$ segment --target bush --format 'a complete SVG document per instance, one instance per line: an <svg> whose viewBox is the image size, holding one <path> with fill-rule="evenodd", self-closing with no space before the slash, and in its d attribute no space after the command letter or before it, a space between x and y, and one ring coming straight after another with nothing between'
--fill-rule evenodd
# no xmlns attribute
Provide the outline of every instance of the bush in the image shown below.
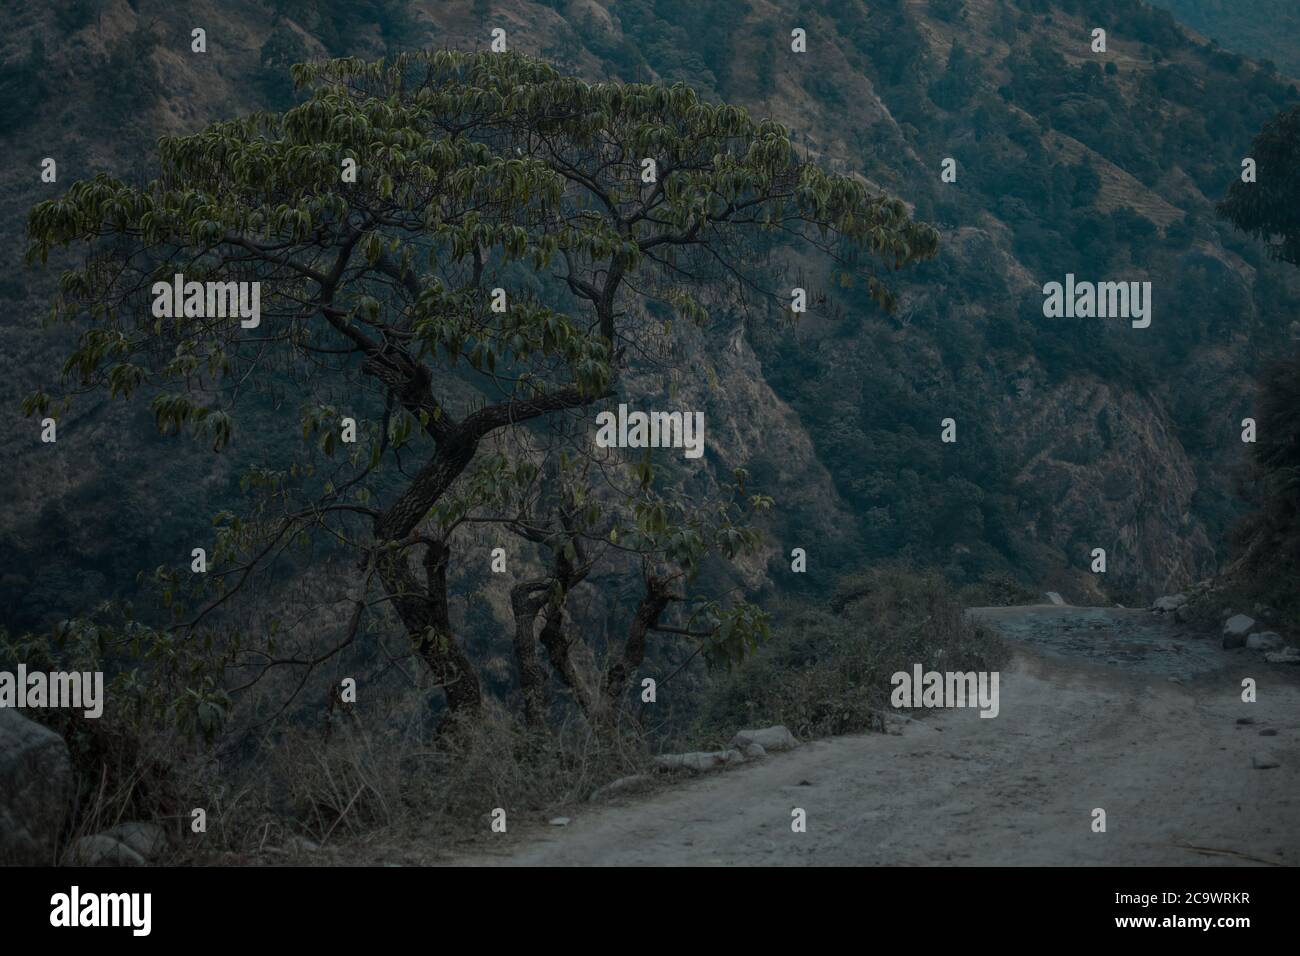
<svg viewBox="0 0 1300 956"><path fill-rule="evenodd" d="M890 677L919 663L928 669L985 670L1002 658L1002 645L991 632L966 620L963 607L937 571L918 572L894 565L845 578L828 608L796 612L781 619L770 642L741 667L712 687L702 704L695 735L704 744L723 744L740 727L785 724L797 737L817 737L880 728L891 688Z"/></svg>

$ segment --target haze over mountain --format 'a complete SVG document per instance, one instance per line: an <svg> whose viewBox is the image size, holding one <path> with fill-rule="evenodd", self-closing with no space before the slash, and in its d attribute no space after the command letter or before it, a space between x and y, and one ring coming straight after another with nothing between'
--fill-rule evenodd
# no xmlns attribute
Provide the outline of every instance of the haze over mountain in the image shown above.
<svg viewBox="0 0 1300 956"><path fill-rule="evenodd" d="M1168 9L1182 22L1225 47L1261 59L1272 60L1280 70L1290 76L1300 76L1300 6L1288 0L1152 0L1155 6Z"/></svg>
<svg viewBox="0 0 1300 956"><path fill-rule="evenodd" d="M707 413L711 471L748 467L755 485L776 498L766 565L750 567L744 583L757 593L829 588L842 573L901 556L940 566L955 584L1000 572L1083 603L1137 602L1213 573L1226 553L1228 530L1238 510L1232 476L1244 458L1239 434L1261 363L1297 337L1300 282L1213 214L1262 122L1300 97L1292 81L1243 56L1196 41L1167 13L1133 0L951 0L802 3L672 0L465 2L195 0L183 10L152 0L77 0L54 9L34 4L13 12L0 49L0 122L12 160L0 174L0 226L10 266L0 278L5 319L0 326L0 432L11 503L0 531L0 576L8 626L27 628L132 592L136 571L182 560L215 511L237 496L240 466L272 459L297 428L292 410L243 426L227 454L156 433L145 404L81 404L61 430L58 455L39 445L36 423L18 413L19 398L53 377L70 330L38 327L58 268L35 274L21 266L23 220L31 204L103 168L129 178L147 175L156 137L259 108L291 105L288 64L314 56L377 56L418 47L484 48L499 25L512 46L590 79L677 79L792 126L799 150L902 197L944 233L939 259L897 277L902 307L889 317L835 275L808 267L821 304L792 334L772 317L741 317L712 302L715 327L698 339L698 373L675 381L673 403ZM1042 286L1070 275L1086 281L1151 281L1154 317L1145 330L1118 319L1044 319ZM794 546L810 549L807 581L774 574ZM490 599L478 624L486 635L505 623L501 600ZM642 395L668 395L668 382L647 375L633 382ZM58 158L59 185L38 182L42 157ZM1110 555L1104 579L1087 570L1094 547ZM206 29L209 53L190 53L190 29ZM807 30L808 53L791 53L790 29ZM1091 31L1106 26L1107 52L1093 53ZM955 420L958 442L940 443L943 419ZM955 159L956 182L941 181L944 158Z"/></svg>

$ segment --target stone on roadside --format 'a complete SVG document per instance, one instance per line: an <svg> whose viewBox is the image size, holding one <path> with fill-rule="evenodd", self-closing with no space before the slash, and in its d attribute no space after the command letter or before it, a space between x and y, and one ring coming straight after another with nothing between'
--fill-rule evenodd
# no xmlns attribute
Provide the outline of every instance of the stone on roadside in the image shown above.
<svg viewBox="0 0 1300 956"><path fill-rule="evenodd" d="M775 752L793 749L799 746L799 742L784 725L776 725L768 728L740 730L733 738L729 746L733 748L743 748L749 744L756 743L763 747L766 752Z"/></svg>
<svg viewBox="0 0 1300 956"><path fill-rule="evenodd" d="M1252 755L1252 766L1256 769L1271 769L1279 767L1280 764L1276 757L1267 752L1258 752Z"/></svg>
<svg viewBox="0 0 1300 956"><path fill-rule="evenodd" d="M145 859L124 843L104 834L81 837L71 846L65 855L64 864L86 866L136 866L145 864Z"/></svg>
<svg viewBox="0 0 1300 956"><path fill-rule="evenodd" d="M1281 650L1267 653L1264 656L1265 661L1269 663L1288 664L1295 664L1300 663L1300 649L1292 646L1288 646Z"/></svg>
<svg viewBox="0 0 1300 956"><path fill-rule="evenodd" d="M720 769L730 764L744 762L744 755L738 750L730 749L725 751L703 752L693 752L678 754L668 754L656 756L654 761L656 769L662 771L685 770L696 772L704 772Z"/></svg>
<svg viewBox="0 0 1300 956"><path fill-rule="evenodd" d="M1247 637L1257 626L1257 622L1245 614L1237 614L1227 619L1224 625L1222 647L1227 648L1237 648L1245 646Z"/></svg>
<svg viewBox="0 0 1300 956"><path fill-rule="evenodd" d="M129 822L116 825L102 834L115 839L129 847L147 861L151 861L161 854L167 847L167 840L165 832L158 824L142 822Z"/></svg>
<svg viewBox="0 0 1300 956"><path fill-rule="evenodd" d="M1166 613L1175 611L1186 603L1188 599L1185 594L1180 593L1172 595L1159 597L1152 606L1152 610Z"/></svg>
<svg viewBox="0 0 1300 956"><path fill-rule="evenodd" d="M1246 645L1248 649L1265 651L1280 650L1284 645L1281 635L1272 631L1266 631L1248 635Z"/></svg>

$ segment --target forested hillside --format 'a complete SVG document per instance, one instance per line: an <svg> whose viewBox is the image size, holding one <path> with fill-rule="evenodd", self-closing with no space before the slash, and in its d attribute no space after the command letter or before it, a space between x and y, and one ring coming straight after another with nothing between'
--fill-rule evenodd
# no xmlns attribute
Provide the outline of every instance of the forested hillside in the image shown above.
<svg viewBox="0 0 1300 956"><path fill-rule="evenodd" d="M1300 38L1300 7L1289 0L1154 0L1154 5L1170 10L1180 21L1221 46L1260 59L1272 60L1281 71L1292 77L1300 75L1300 55L1296 54L1297 42Z"/></svg>
<svg viewBox="0 0 1300 956"><path fill-rule="evenodd" d="M28 628L133 592L136 572L183 559L214 513L235 495L243 465L274 461L294 428L246 427L220 455L201 444L157 435L145 406L79 405L65 427L57 457L38 445L35 423L19 414L18 399L54 375L69 332L39 325L56 272L21 268L23 217L34 202L102 168L127 177L147 174L153 139L240 112L293 103L288 64L304 58L350 54L372 57L418 47L486 48L492 27L505 28L511 45L589 78L681 80L791 125L805 154L903 197L944 233L939 259L899 276L900 310L890 317L836 273L807 273L817 307L793 332L764 316L731 315L718 300L696 370L673 379L673 395L710 415L713 472L744 466L775 502L764 565L752 566L743 582L757 595L830 588L841 575L881 560L907 558L941 567L956 585L1000 574L1086 600L1135 602L1213 572L1237 509L1232 479L1243 458L1239 432L1262 360L1296 339L1300 286L1252 241L1231 232L1212 212L1263 120L1298 98L1294 84L1272 69L1190 38L1167 13L1133 0L951 0L811 3L552 0L548 3L255 0L175 6L149 0L79 0L54 9L34 4L14 13L0 49L0 110L14 162L6 166L0 218L10 268L3 275L4 469L13 489L0 538L8 625ZM1119 321L1044 319L1041 287L1066 276L1153 282L1153 323L1143 330ZM492 602L460 611L489 635L505 621L503 604ZM810 574L789 575L790 548L808 548ZM42 157L58 158L59 186L39 182ZM1093 547L1111 555L1105 578L1087 571ZM190 29L204 26L209 52L190 52ZM1107 28L1107 52L1090 50L1094 26ZM807 53L791 52L793 28L807 30ZM957 443L939 441L943 419L956 421ZM955 159L956 182L941 181L944 158ZM668 392L664 380L641 380L646 393Z"/></svg>

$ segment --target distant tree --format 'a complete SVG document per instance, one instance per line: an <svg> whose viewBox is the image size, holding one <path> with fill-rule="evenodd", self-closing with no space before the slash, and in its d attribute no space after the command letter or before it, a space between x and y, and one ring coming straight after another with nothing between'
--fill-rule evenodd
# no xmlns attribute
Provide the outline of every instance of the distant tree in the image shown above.
<svg viewBox="0 0 1300 956"><path fill-rule="evenodd" d="M245 514L218 514L212 573L162 571L159 580L179 607L190 577L209 582L210 592L168 632L183 639L200 637L231 598L263 577L293 542L327 542L356 558L357 587L341 596L340 626L307 659L278 654L272 636L232 636L231 662L310 669L368 633L363 625L401 628L456 715L472 717L482 708L482 683L451 621L448 573L470 527L502 527L536 548L549 572L513 591L516 659L529 722L540 723L546 708L538 641L557 675L593 718L615 709L656 633L693 641L715 663L741 658L766 628L761 610L702 590L697 573L712 556L731 560L758 544L748 519L771 502L747 488L744 473L697 501L673 493L651 457L631 459L591 446L593 412L618 399L627 369L671 352L681 324L651 318L655 311L704 324L711 302L737 312L770 296L788 308L789 288L773 288L772 241L797 242L853 274L885 308L893 301L874 264L899 267L936 253L937 232L911 219L902 203L800 159L780 123L753 120L737 106L707 104L684 86L589 84L521 54L430 52L366 64L354 58L295 65L293 77L309 98L282 114L263 113L161 141L159 177L140 186L98 175L35 207L29 217L29 261L42 262L58 247L77 245L85 261L64 275L54 314L84 327L58 396L42 388L25 402L29 414L58 414L75 392L146 393L163 431L194 430L222 449L238 435L235 406L257 388L299 402L307 452L288 469L254 468L245 478L258 500ZM630 621L596 687L578 685L566 617L568 595L598 564L640 577ZM239 317L156 316L153 289L177 273L189 281L260 282L262 324L244 329ZM356 444L340 443L342 418L351 409L357 420ZM658 165L653 183L642 180L646 157ZM340 176L355 161L355 183Z"/></svg>
<svg viewBox="0 0 1300 956"><path fill-rule="evenodd" d="M932 16L944 21L954 23L963 21L967 16L964 0L929 0L928 8Z"/></svg>
<svg viewBox="0 0 1300 956"><path fill-rule="evenodd" d="M1230 184L1225 199L1217 206L1218 212L1245 233L1264 239L1273 258L1300 266L1300 105L1281 112L1266 124L1253 141L1249 155L1256 163L1256 182L1247 183L1238 178Z"/></svg>
<svg viewBox="0 0 1300 956"><path fill-rule="evenodd" d="M1300 351L1271 364L1261 379L1256 406L1257 440L1251 450L1261 492L1261 506L1243 523L1240 533L1242 552L1237 564L1269 580L1295 613L1300 613L1297 585L1300 581ZM1273 258L1300 266L1300 106L1279 113L1264 126L1253 142L1249 154L1257 162L1257 182L1248 183L1235 179L1217 210L1239 229L1265 240Z"/></svg>

